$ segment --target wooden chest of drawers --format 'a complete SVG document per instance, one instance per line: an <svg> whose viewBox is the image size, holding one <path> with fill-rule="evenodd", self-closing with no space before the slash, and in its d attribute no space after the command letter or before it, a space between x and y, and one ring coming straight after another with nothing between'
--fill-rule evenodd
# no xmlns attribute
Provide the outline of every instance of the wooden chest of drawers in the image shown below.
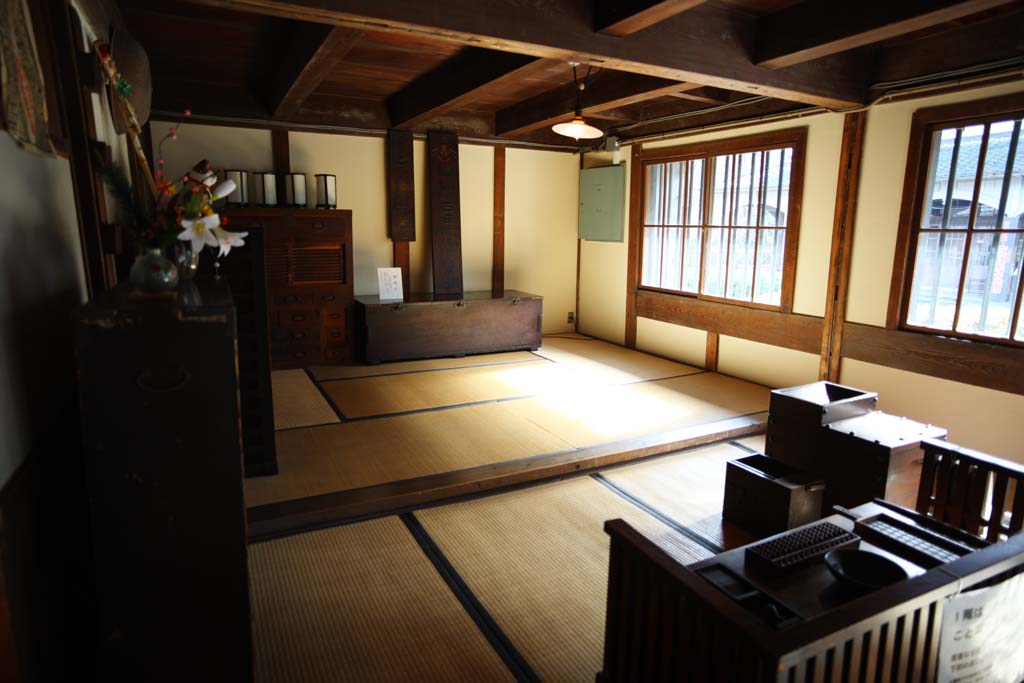
<svg viewBox="0 0 1024 683"><path fill-rule="evenodd" d="M402 303L382 303L377 296L361 296L356 299L357 315L365 342L365 359L371 363L398 360L462 355L511 350L536 349L541 345L542 297L506 289L504 297L492 297L490 292L465 292L461 298L435 298L429 294L411 295Z"/></svg>
<svg viewBox="0 0 1024 683"><path fill-rule="evenodd" d="M275 369L348 362L353 356L352 313L353 288L352 222L351 210L266 209L233 209L229 212L236 226L261 226L265 232L265 254L270 352Z"/></svg>

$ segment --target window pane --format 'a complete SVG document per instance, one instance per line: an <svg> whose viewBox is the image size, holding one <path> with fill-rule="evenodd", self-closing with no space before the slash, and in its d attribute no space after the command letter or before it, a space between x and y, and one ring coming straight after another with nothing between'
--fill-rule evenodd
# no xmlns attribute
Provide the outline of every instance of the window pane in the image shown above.
<svg viewBox="0 0 1024 683"><path fill-rule="evenodd" d="M643 232L643 258L641 284L645 286L661 287L661 254L662 228L645 228Z"/></svg>
<svg viewBox="0 0 1024 683"><path fill-rule="evenodd" d="M781 301L782 282L784 259L785 232L781 230L769 229L761 231L757 247L757 270L754 295L754 302L772 305L780 305Z"/></svg>
<svg viewBox="0 0 1024 683"><path fill-rule="evenodd" d="M662 249L661 287L669 289L679 289L682 281L682 248L683 228L664 228L664 239Z"/></svg>
<svg viewBox="0 0 1024 683"><path fill-rule="evenodd" d="M1021 265L1021 244L1024 238L1021 234L1013 233L992 234L976 233L973 237L965 280L957 331L999 338L1008 338L1011 324Z"/></svg>
<svg viewBox="0 0 1024 683"><path fill-rule="evenodd" d="M683 220L684 184L684 166L682 162L665 164L665 171L667 176L666 201L666 210L663 225L681 225Z"/></svg>
<svg viewBox="0 0 1024 683"><path fill-rule="evenodd" d="M707 250L705 255L704 270L704 279L702 293L710 296L725 297L725 283L727 243L729 230L720 228L708 228Z"/></svg>
<svg viewBox="0 0 1024 683"><path fill-rule="evenodd" d="M985 128L982 124L963 128L949 128L935 134L939 137L937 154L933 153L929 173L931 185L927 195L929 199L928 212L922 211L922 229L966 229L969 223L980 151Z"/></svg>
<svg viewBox="0 0 1024 683"><path fill-rule="evenodd" d="M686 228L686 235L684 261L683 290L694 293L698 291L699 283L702 241L702 228Z"/></svg>
<svg viewBox="0 0 1024 683"><path fill-rule="evenodd" d="M922 232L919 236L907 322L912 325L951 331L955 312L965 241L965 233Z"/></svg>
<svg viewBox="0 0 1024 683"><path fill-rule="evenodd" d="M983 178L980 190L978 214L975 227L979 229L1023 229L1024 225L1019 223L1024 206L1024 148L1021 144L1021 121L1008 120L991 124Z"/></svg>
<svg viewBox="0 0 1024 683"><path fill-rule="evenodd" d="M727 292L728 298L750 301L752 296L752 292L754 265L755 236L757 231L753 229L733 229L730 240L729 269Z"/></svg>
<svg viewBox="0 0 1024 683"><path fill-rule="evenodd" d="M786 211L788 207L789 177L792 158L792 150L770 150L766 153L765 166L766 164L765 185L762 200L762 219L760 224L769 227L784 227L786 223Z"/></svg>
<svg viewBox="0 0 1024 683"><path fill-rule="evenodd" d="M644 223L650 225L659 225L663 224L662 210L663 206L665 165L660 163L646 166L646 206Z"/></svg>
<svg viewBox="0 0 1024 683"><path fill-rule="evenodd" d="M687 203L687 207L685 225L701 225L703 218L703 213L704 159L698 159L689 162L690 167L689 182L689 195Z"/></svg>
<svg viewBox="0 0 1024 683"><path fill-rule="evenodd" d="M721 226L730 224L731 210L731 194L733 161L731 156L718 156L711 160L714 177L711 224Z"/></svg>

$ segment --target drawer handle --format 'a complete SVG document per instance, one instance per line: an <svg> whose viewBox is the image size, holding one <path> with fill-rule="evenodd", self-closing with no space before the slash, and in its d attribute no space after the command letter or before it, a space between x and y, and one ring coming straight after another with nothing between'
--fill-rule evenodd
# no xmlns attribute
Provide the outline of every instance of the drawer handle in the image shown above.
<svg viewBox="0 0 1024 683"><path fill-rule="evenodd" d="M285 297L284 301L287 303L295 303L298 301L298 297L295 295L289 295Z"/></svg>
<svg viewBox="0 0 1024 683"><path fill-rule="evenodd" d="M293 321L302 321L306 320L306 316L303 314L295 314L291 317Z"/></svg>
<svg viewBox="0 0 1024 683"><path fill-rule="evenodd" d="M342 337L342 333L339 331L335 330L331 332L332 339L333 338L337 339Z"/></svg>
<svg viewBox="0 0 1024 683"><path fill-rule="evenodd" d="M336 296L334 295L324 295L321 300L328 302L332 302L336 300Z"/></svg>
<svg viewBox="0 0 1024 683"><path fill-rule="evenodd" d="M293 339L302 339L306 337L307 336L305 332L296 332L294 333L293 334Z"/></svg>
<svg viewBox="0 0 1024 683"><path fill-rule="evenodd" d="M341 314L339 313L330 313L329 316L331 319L335 319L336 320L341 318Z"/></svg>
<svg viewBox="0 0 1024 683"><path fill-rule="evenodd" d="M292 354L294 358L304 358L306 355L306 353L302 351L297 351Z"/></svg>
<svg viewBox="0 0 1024 683"><path fill-rule="evenodd" d="M319 230L323 230L325 226L324 227L324 223L320 222L314 222L313 225L313 229Z"/></svg>
<svg viewBox="0 0 1024 683"><path fill-rule="evenodd" d="M141 389L153 392L172 392L182 388L190 379L190 373L182 365L170 366L163 372L158 374L150 369L143 370L136 378L136 383Z"/></svg>

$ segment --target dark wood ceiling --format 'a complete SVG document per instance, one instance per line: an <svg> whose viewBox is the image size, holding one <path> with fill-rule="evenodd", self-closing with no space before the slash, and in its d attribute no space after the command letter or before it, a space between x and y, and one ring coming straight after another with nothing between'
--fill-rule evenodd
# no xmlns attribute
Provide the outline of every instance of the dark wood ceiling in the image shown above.
<svg viewBox="0 0 1024 683"><path fill-rule="evenodd" d="M581 62L580 74L592 73L583 97L584 116L603 130L628 138L815 106L841 109L860 106L893 86L878 83L956 80L964 69L997 72L1024 65L1024 0L593 0L189 0L118 0L127 28L145 48L151 61L155 111L174 112L190 107L196 115L376 130L398 127L418 131L444 127L463 135L565 145L573 142L550 132L551 124L571 118L575 95L569 61Z"/></svg>

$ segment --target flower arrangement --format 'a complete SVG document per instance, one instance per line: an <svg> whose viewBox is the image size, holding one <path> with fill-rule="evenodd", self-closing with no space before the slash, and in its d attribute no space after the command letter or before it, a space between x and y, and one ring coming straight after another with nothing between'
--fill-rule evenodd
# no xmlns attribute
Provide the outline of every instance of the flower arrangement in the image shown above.
<svg viewBox="0 0 1024 683"><path fill-rule="evenodd" d="M229 222L227 217L218 213L213 207L214 202L231 194L237 188L233 180L218 183L209 161L204 159L195 164L189 172L171 179L164 174L164 159L159 157L155 174L155 201L148 206L140 202L123 170L114 164L101 165L100 170L112 193L122 206L140 250L154 249L171 250L178 241L189 243L195 256L206 246L218 249L218 258L227 256L232 248L244 246L245 232L230 232L226 228ZM160 143L158 150L161 157L164 143L176 140L179 124L171 127ZM192 113L185 110L185 117Z"/></svg>

